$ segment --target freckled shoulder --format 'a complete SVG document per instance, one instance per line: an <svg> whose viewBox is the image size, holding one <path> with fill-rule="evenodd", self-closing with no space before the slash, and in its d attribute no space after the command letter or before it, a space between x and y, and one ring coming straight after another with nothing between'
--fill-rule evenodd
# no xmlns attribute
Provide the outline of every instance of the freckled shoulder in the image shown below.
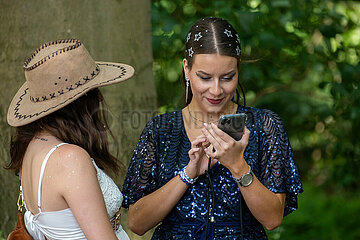
<svg viewBox="0 0 360 240"><path fill-rule="evenodd" d="M53 174L53 185L60 196L62 196L69 206L78 206L78 203L84 201L84 196L90 196L92 197L97 194L101 197L101 192L97 176L97 172L88 153L82 148L76 145L66 144L58 148L54 153L50 174Z"/></svg>
<svg viewBox="0 0 360 240"><path fill-rule="evenodd" d="M90 157L86 150L77 145L71 144L67 144L61 146L52 153L50 161L52 166L56 167L57 171L64 173L64 172L78 170L88 170L92 169L95 170Z"/></svg>

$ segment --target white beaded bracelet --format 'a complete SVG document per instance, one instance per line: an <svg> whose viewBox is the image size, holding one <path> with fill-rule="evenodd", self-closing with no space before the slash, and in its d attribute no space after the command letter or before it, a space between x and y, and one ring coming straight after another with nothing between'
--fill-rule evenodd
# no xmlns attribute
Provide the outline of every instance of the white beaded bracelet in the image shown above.
<svg viewBox="0 0 360 240"><path fill-rule="evenodd" d="M184 168L180 170L178 174L180 178L185 184L189 186L190 185L194 184L196 181L198 177L194 178L189 178L187 175L185 169L186 171L186 165Z"/></svg>

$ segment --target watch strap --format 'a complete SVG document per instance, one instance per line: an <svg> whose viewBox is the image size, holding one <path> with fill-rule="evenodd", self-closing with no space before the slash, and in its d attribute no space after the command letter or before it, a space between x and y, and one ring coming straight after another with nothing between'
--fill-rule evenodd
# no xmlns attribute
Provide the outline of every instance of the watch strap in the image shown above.
<svg viewBox="0 0 360 240"><path fill-rule="evenodd" d="M250 185L252 183L254 176L254 174L250 166L249 167L249 171L243 175L239 178L233 177L233 178L238 185L242 187L246 187ZM244 182L246 178L251 178L246 182Z"/></svg>

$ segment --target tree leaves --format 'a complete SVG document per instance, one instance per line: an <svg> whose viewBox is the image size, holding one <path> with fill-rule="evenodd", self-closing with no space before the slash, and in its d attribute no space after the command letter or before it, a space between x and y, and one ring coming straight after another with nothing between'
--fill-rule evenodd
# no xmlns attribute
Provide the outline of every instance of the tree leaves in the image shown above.
<svg viewBox="0 0 360 240"><path fill-rule="evenodd" d="M296 156L303 174L324 174L319 184L333 183L341 187L360 187L360 176L354 171L345 171L349 168L360 169L360 145L357 134L360 129L360 94L359 90L360 76L359 62L360 58L360 3L352 1L311 0L307 1L283 0L214 1L198 0L180 0L175 2L170 0L154 0L152 5L154 68L159 103L163 111L182 107L184 103L184 88L180 80L181 74L181 61L184 56L184 46L186 35L191 25L200 18L211 16L226 18L238 31L241 41L243 55L239 75L245 89L249 104L254 107L268 108L278 113L284 122L294 148ZM344 173L353 175L347 178L335 178ZM321 125L322 131L317 130Z"/></svg>

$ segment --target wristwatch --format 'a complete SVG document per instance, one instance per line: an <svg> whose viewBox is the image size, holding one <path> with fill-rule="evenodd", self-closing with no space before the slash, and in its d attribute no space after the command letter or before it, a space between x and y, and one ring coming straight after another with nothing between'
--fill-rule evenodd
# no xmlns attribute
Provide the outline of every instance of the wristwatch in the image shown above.
<svg viewBox="0 0 360 240"><path fill-rule="evenodd" d="M246 187L250 185L252 183L254 176L254 174L250 166L249 167L249 171L239 178L237 178L233 177L233 178L238 185L242 187Z"/></svg>

